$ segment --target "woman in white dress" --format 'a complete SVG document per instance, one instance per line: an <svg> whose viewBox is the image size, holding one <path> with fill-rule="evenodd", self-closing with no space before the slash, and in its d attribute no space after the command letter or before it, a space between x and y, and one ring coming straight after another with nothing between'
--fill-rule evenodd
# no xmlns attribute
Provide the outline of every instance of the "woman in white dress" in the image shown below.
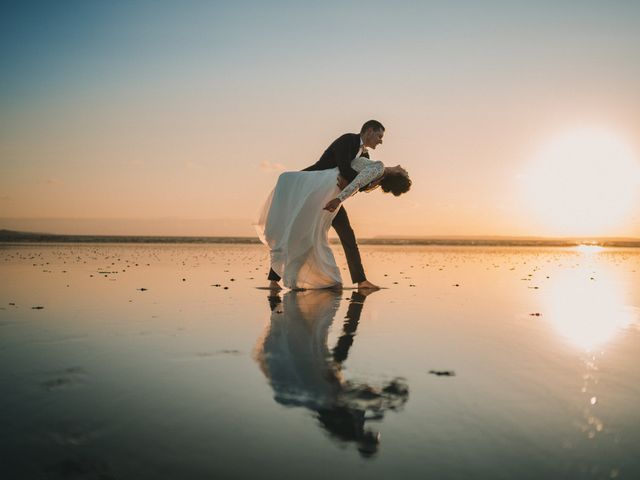
<svg viewBox="0 0 640 480"><path fill-rule="evenodd" d="M352 160L351 167L359 174L341 192L338 183L339 168L324 170L288 172L282 173L262 209L256 227L260 240L270 248L271 267L283 280L284 286L293 289L302 289L336 287L342 284L340 273L328 241L328 230L340 204L366 185L368 191L380 185L383 191L393 193L396 197L409 190L411 182L406 171L400 166L386 168L382 162L359 157Z"/></svg>

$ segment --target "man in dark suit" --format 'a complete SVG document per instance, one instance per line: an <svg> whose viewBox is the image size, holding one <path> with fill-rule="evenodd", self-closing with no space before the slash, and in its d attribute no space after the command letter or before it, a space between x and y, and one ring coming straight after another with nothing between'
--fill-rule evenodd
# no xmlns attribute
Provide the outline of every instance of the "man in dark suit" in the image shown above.
<svg viewBox="0 0 640 480"><path fill-rule="evenodd" d="M334 141L325 151L316 163L304 169L304 171L323 170L338 167L341 175L346 183L342 187L349 183L357 176L357 172L351 168L351 161L355 158L361 156L369 157L368 149L375 149L382 141L385 129L381 123L375 120L370 120L364 123L359 134L351 133L344 134ZM354 232L350 225L346 211L342 205L333 220L332 225L339 237L344 250L351 276L352 282L358 284L358 289L378 289L379 287L370 282L366 278ZM268 278L272 289L281 289L279 283L280 278L276 272L270 270Z"/></svg>

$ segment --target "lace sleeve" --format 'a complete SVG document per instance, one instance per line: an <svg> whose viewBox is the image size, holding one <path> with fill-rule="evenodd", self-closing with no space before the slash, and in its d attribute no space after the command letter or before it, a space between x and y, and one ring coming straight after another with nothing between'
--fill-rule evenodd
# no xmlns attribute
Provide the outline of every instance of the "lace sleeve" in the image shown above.
<svg viewBox="0 0 640 480"><path fill-rule="evenodd" d="M362 160L366 160L366 163L360 162L360 158L358 158L353 161L352 166L355 169L360 171L352 182L343 189L337 197L342 202L343 202L364 186L381 176L384 172L384 164L379 161L372 161L363 158Z"/></svg>

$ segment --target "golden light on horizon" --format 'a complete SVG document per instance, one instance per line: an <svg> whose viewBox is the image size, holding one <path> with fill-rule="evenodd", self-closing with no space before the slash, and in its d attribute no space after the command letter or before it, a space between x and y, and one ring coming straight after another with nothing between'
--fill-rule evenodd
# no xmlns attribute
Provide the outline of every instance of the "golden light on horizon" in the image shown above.
<svg viewBox="0 0 640 480"><path fill-rule="evenodd" d="M534 156L524 176L526 202L540 219L542 223L558 235L613 235L630 221L640 183L640 166L633 152L618 135L600 128L580 128L553 138L542 146Z"/></svg>
<svg viewBox="0 0 640 480"><path fill-rule="evenodd" d="M602 252L605 248L599 245L590 245L582 244L575 247L574 250L584 254L593 254Z"/></svg>

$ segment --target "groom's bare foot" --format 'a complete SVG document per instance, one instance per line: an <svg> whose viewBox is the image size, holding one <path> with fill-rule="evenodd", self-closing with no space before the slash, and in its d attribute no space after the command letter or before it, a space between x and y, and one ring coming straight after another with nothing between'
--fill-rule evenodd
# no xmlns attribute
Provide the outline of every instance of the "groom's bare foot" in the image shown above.
<svg viewBox="0 0 640 480"><path fill-rule="evenodd" d="M278 282L276 281L270 281L269 285L269 289L275 291L282 290L282 288Z"/></svg>
<svg viewBox="0 0 640 480"><path fill-rule="evenodd" d="M380 287L372 283L367 280L358 283L358 290L362 289L374 290L378 290L381 288Z"/></svg>

